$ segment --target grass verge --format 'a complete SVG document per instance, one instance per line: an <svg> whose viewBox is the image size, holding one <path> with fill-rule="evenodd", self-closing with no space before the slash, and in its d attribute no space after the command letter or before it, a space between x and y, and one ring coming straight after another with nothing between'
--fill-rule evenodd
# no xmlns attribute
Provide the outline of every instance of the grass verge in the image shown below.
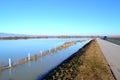
<svg viewBox="0 0 120 80"><path fill-rule="evenodd" d="M77 52L61 64L55 69L51 72L45 77L44 76L43 80L114 80L114 78L108 65L108 64L105 59L96 41L97 40L92 40L92 41Z"/></svg>

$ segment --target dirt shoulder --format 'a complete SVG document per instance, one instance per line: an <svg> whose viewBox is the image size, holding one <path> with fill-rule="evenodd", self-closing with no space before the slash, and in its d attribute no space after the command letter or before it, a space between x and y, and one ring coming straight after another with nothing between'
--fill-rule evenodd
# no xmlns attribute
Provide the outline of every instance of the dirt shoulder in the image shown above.
<svg viewBox="0 0 120 80"><path fill-rule="evenodd" d="M99 45L98 45L96 40L92 40L92 41L77 52L68 59L61 64L55 69L48 74L43 80L114 80L114 78L109 67L107 62L106 61L99 47Z"/></svg>

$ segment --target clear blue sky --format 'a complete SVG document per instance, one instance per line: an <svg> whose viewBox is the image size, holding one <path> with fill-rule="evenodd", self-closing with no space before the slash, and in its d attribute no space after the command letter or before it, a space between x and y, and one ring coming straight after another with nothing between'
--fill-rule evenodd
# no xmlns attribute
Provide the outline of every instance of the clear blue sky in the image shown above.
<svg viewBox="0 0 120 80"><path fill-rule="evenodd" d="M120 35L120 0L0 0L0 32L9 33L27 34L31 34L50 35Z"/></svg>

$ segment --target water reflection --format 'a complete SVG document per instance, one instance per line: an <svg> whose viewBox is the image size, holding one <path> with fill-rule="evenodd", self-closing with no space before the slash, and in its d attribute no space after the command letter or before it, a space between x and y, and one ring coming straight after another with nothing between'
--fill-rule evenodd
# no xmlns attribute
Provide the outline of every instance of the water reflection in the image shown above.
<svg viewBox="0 0 120 80"><path fill-rule="evenodd" d="M40 64L42 61L42 57L38 58L40 59Z"/></svg>
<svg viewBox="0 0 120 80"><path fill-rule="evenodd" d="M6 67L6 66L4 66L0 67L0 69L4 70L12 67L14 67L25 63L28 62L35 60L36 60L40 57L46 56L46 55L50 54L52 57L52 53L55 53L60 50L66 49L71 46L76 44L77 41L73 41L71 42L66 42L62 45L54 48L52 49L49 48L48 50L44 52L40 51L40 56L37 54L36 54L32 56L30 55L32 54L28 53L28 57L27 58L23 58L19 60L13 62L13 66L11 63L11 59L9 57L9 65L7 66L9 68L7 68ZM30 64L29 63L29 65L30 65ZM0 66L1 66L1 65L0 64Z"/></svg>
<svg viewBox="0 0 120 80"><path fill-rule="evenodd" d="M12 76L12 68L10 68L9 71L9 76Z"/></svg>
<svg viewBox="0 0 120 80"><path fill-rule="evenodd" d="M9 71L9 80L13 80L12 77L12 68L10 68Z"/></svg>
<svg viewBox="0 0 120 80"><path fill-rule="evenodd" d="M8 70L3 71L3 76L0 77L0 80L14 80L12 79L19 80L36 80L39 75L40 77L47 72L48 72L52 69L57 65L61 63L61 62L67 58L75 52L81 47L87 43L86 41L83 45L83 43L77 43L79 44L74 43L74 45L72 42L72 45L69 45L67 42L66 44L56 47L52 49L48 48L49 50L42 52L44 51L40 51L38 54L32 55L30 57L31 60L29 60L28 59L28 57L21 59L24 61L25 59L25 62L27 58L28 62L27 60L28 63L23 64L20 66L15 66L11 68L13 70L8 69ZM8 76L5 74L9 73L9 79ZM65 47L68 46L70 47ZM67 45L65 46L63 45Z"/></svg>
<svg viewBox="0 0 120 80"><path fill-rule="evenodd" d="M28 66L31 67L31 64L29 60L28 62Z"/></svg>

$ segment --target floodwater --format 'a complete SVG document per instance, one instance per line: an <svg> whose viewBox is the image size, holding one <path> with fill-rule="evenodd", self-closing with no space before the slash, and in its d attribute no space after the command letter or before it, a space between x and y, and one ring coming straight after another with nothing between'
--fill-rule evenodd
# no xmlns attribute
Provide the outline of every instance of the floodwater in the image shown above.
<svg viewBox="0 0 120 80"><path fill-rule="evenodd" d="M0 80L37 80L44 76L47 73L52 69L54 68L77 51L90 41L91 40L88 40L84 42L78 42L78 43L60 51L58 51L55 53L51 53L45 56L41 57L36 60L28 62L24 64L14 67L11 68L3 71L0 71ZM85 39L83 38L71 38L69 39L35 39L19 40L0 40L0 62L3 62L5 66L6 65L8 64L8 58L11 58L12 62L13 62L22 58L27 57L27 56L29 52L31 56L32 55L40 53L40 51L44 51L43 52L49 49L51 49L59 46L66 42L70 41L83 40Z"/></svg>

